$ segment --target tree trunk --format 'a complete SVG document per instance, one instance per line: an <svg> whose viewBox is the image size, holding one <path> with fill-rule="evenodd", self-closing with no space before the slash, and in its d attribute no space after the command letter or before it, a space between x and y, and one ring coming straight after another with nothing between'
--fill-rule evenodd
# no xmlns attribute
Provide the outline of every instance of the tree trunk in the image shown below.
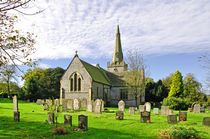
<svg viewBox="0 0 210 139"><path fill-rule="evenodd" d="M7 87L8 95L9 99L10 97L10 79L8 75Z"/></svg>

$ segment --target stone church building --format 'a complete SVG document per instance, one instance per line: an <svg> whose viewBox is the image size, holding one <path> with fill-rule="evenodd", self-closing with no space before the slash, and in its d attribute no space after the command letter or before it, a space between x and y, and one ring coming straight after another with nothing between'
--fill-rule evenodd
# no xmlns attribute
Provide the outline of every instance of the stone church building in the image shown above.
<svg viewBox="0 0 210 139"><path fill-rule="evenodd" d="M91 100L102 99L104 100L106 106L117 106L119 101L122 100L124 101L126 106L135 106L135 97L128 92L128 88L126 85L124 76L127 71L128 74L128 65L124 62L120 36L119 26L118 24L117 29L114 51L112 61L113 63L107 62L107 70L103 69L98 65L94 66L80 59L77 53L75 55L65 72L60 81L60 100L62 103L62 99L73 99L77 98L77 99L81 100L85 99L89 101ZM143 91L143 95L138 99L137 104L139 104L145 101L145 94ZM142 72L142 76L144 76L144 72Z"/></svg>

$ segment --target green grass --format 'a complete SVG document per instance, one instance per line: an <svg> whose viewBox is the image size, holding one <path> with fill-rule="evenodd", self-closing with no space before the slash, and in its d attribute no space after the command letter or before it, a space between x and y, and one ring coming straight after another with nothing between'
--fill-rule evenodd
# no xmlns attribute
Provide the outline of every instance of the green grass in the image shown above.
<svg viewBox="0 0 210 139"><path fill-rule="evenodd" d="M53 133L52 129L56 125L49 125L46 121L48 117L47 115L47 111L43 111L44 107L40 105L33 103L19 103L20 118L20 122L13 122L13 103L0 103L0 138L51 138L100 138L136 138L157 138L157 137L161 130L169 129L171 127L176 126L193 127L199 131L199 135L203 138L210 138L210 127L202 126L202 121L203 117L210 117L210 113L201 114L191 113L188 112L187 121L180 122L176 125L167 125L167 116L154 115L152 111L151 118L151 123L140 123L140 115L137 114L133 115L128 114L128 108L124 116L124 120L115 120L115 113L103 113L98 115L88 112L84 110L76 112L71 111L67 114L73 115L72 116L73 127L67 127L67 135L57 135ZM88 116L88 131L71 131L78 126L78 115L83 114ZM63 126L64 120L63 115L67 113L60 113L58 119L59 124ZM110 108L109 106L108 110L117 110L117 108ZM176 110L175 113L179 113Z"/></svg>

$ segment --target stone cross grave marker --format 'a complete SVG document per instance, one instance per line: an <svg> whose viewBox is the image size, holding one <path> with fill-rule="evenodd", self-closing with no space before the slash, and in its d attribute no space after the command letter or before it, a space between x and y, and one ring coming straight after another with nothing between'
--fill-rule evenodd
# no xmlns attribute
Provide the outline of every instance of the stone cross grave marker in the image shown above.
<svg viewBox="0 0 210 139"><path fill-rule="evenodd" d="M161 106L161 115L165 116L169 115L169 106Z"/></svg>
<svg viewBox="0 0 210 139"><path fill-rule="evenodd" d="M89 130L88 129L88 116L83 115L79 115L78 118L78 128L80 128L80 130L85 131Z"/></svg>
<svg viewBox="0 0 210 139"><path fill-rule="evenodd" d="M100 99L96 99L95 102L94 106L95 104L94 109L94 113L97 114L101 114L102 110L101 112L101 107L102 103Z"/></svg>
<svg viewBox="0 0 210 139"><path fill-rule="evenodd" d="M144 104L146 106L146 110L147 112L151 112L151 103L147 102Z"/></svg>
<svg viewBox="0 0 210 139"><path fill-rule="evenodd" d="M85 109L89 112L92 112L93 110L93 105L92 107L93 103L92 101L88 101L87 104L87 109Z"/></svg>
<svg viewBox="0 0 210 139"><path fill-rule="evenodd" d="M74 105L73 103L74 110L80 110L80 103L78 99L74 99Z"/></svg>
<svg viewBox="0 0 210 139"><path fill-rule="evenodd" d="M118 110L124 112L125 110L124 111L125 107L125 104L123 100L122 100L118 102Z"/></svg>
<svg viewBox="0 0 210 139"><path fill-rule="evenodd" d="M154 108L153 113L155 114L159 114L159 108Z"/></svg>
<svg viewBox="0 0 210 139"><path fill-rule="evenodd" d="M193 110L193 112L198 113L200 113L200 104L195 104Z"/></svg>
<svg viewBox="0 0 210 139"><path fill-rule="evenodd" d="M129 107L129 114L135 114L135 107Z"/></svg>

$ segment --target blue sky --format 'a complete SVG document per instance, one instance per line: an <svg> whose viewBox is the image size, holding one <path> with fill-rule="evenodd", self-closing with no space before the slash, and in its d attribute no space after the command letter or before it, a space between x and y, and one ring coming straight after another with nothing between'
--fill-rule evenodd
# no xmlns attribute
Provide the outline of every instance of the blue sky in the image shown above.
<svg viewBox="0 0 210 139"><path fill-rule="evenodd" d="M153 0L149 1L143 0L72 0L37 0L34 4L41 9L45 9L45 11L34 16L28 16L20 15L21 19L17 27L23 31L28 31L33 32L38 35L36 46L37 52L31 57L36 58L41 58L42 60L38 65L43 68L54 67L58 66L65 69L68 65L77 50L80 58L92 64L100 64L105 70L107 61L111 61L114 45L116 29L119 20L120 29L121 35L122 47L125 57L127 50L135 48L140 48L145 57L146 61L150 68L150 76L156 80L161 79L178 70L180 70L184 77L189 72L195 74L196 79L203 83L205 79L205 72L199 64L198 57L204 53L210 52L210 0L189 0L185 1L181 0Z"/></svg>

